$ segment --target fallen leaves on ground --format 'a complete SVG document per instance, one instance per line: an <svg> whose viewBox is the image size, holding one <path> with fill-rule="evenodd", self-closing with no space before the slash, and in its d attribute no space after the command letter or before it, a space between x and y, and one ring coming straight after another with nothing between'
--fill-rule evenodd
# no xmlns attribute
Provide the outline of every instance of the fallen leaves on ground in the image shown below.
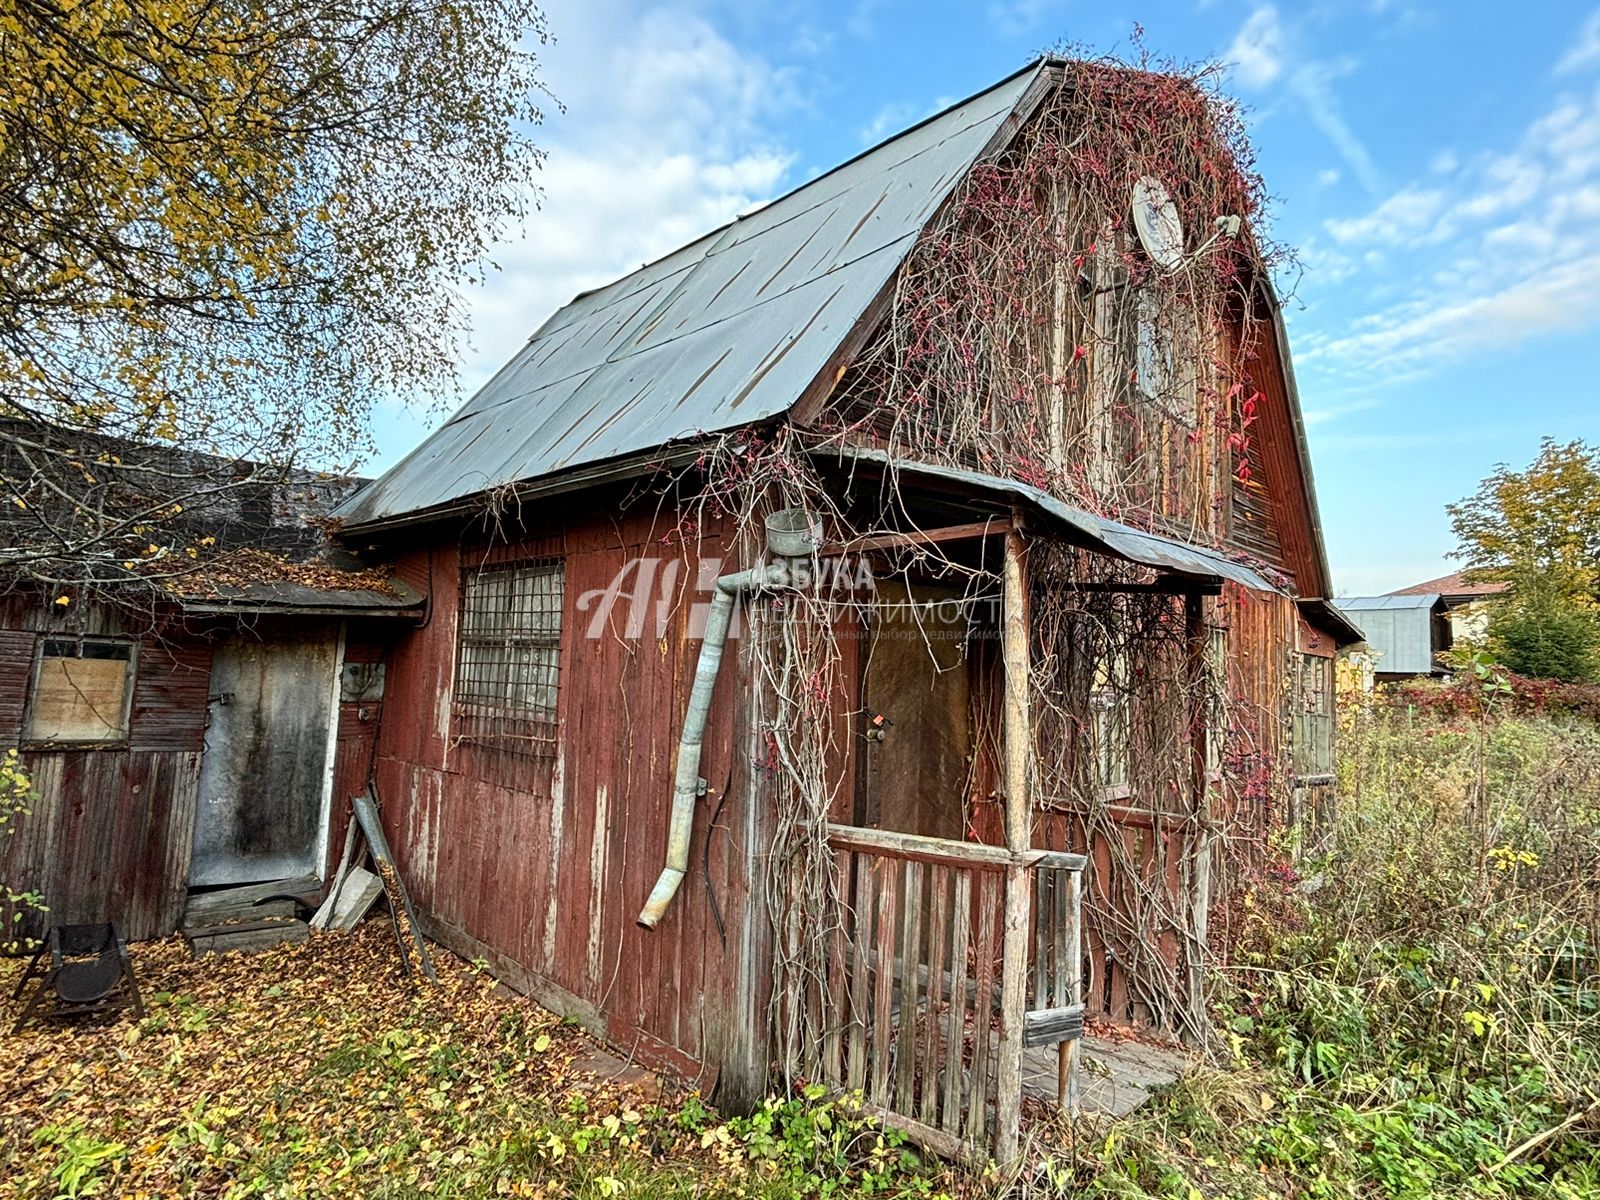
<svg viewBox="0 0 1600 1200"><path fill-rule="evenodd" d="M123 1013L97 1024L37 1024L6 1038L0 1061L0 1197L106 1196L131 1197L550 1196L619 1194L673 1135L665 1107L574 1068L574 1058L591 1061L595 1046L581 1031L497 985L491 976L448 955L439 955L440 984L407 988L388 921L369 923L353 934L318 934L306 945L192 959L180 938L134 946L133 959L147 1009L142 1021ZM24 965L15 959L0 963L0 985L9 995ZM695 1140L690 1140L684 1194L706 1192L693 1182ZM7 1030L21 1004L14 1001L3 1018Z"/></svg>

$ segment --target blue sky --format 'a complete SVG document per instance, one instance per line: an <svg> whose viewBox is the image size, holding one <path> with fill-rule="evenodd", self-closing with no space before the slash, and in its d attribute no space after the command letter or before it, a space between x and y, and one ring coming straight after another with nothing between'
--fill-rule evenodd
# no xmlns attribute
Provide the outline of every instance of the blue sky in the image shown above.
<svg viewBox="0 0 1600 1200"><path fill-rule="evenodd" d="M1385 0L1268 4L1215 0L1128 4L1066 0L727 4L557 0L546 10L556 41L544 51L547 81L566 111L551 113L540 138L549 151L541 210L493 253L499 269L468 296L471 331L460 368L463 400L557 307L850 156L950 102L983 88L1060 41L1125 52L1136 20L1156 55L1229 62L1227 89L1247 103L1260 165L1275 199L1273 233L1298 249L1305 271L1288 280L1290 329L1335 585L1341 595L1390 590L1454 569L1445 504L1466 494L1498 463L1530 461L1541 437L1600 439L1600 11L1590 3ZM382 406L374 471L396 462L441 416Z"/></svg>

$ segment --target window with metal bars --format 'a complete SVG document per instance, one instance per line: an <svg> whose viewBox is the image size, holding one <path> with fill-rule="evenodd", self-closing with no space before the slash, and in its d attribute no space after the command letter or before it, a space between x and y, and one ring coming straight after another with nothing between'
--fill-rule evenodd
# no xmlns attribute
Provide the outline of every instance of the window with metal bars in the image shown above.
<svg viewBox="0 0 1600 1200"><path fill-rule="evenodd" d="M459 739L532 754L554 753L560 674L564 565L560 559L541 560L471 570L464 574L453 707Z"/></svg>
<svg viewBox="0 0 1600 1200"><path fill-rule="evenodd" d="M1302 653L1299 657L1299 683L1294 714L1293 742L1296 775L1302 779L1331 776L1334 770L1333 749L1333 730L1335 719L1332 659Z"/></svg>

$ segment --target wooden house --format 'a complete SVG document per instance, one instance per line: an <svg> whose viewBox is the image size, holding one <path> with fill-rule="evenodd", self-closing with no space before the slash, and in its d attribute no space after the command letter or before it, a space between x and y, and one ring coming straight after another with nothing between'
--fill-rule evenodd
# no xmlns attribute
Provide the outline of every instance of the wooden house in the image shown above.
<svg viewBox="0 0 1600 1200"><path fill-rule="evenodd" d="M734 1107L800 1078L855 1089L936 1150L1006 1159L1016 1151L1026 1054L1071 1040L1086 1013L1206 1039L1202 970L1228 948L1230 900L1267 868L1267 834L1330 800L1334 650L1358 635L1333 607L1285 331L1254 225L1260 189L1234 155L1237 130L1199 84L1170 75L1044 59L767 205L562 309L466 404L409 457L337 510L350 546L388 560L428 607L393 640L372 772L390 837L428 933L640 1058L677 1071Z"/></svg>
<svg viewBox="0 0 1600 1200"><path fill-rule="evenodd" d="M35 795L0 839L0 876L11 889L40 895L45 908L23 907L10 933L37 938L46 924L115 921L129 940L168 936L183 926L192 894L235 884L297 880L297 890L314 891L338 854L348 797L363 790L381 704L386 627L420 613L420 598L333 553L319 521L361 481L298 472L252 471L251 464L189 454L169 478L209 484L181 521L163 529L161 551L183 565L170 570L153 557L145 582L136 573L105 587L15 579L0 597L0 747L16 748ZM114 487L118 461L145 464L155 449L101 438L86 452L86 439L63 437L64 458L89 462L106 485ZM1 474L13 495L30 473L9 462ZM203 543L205 557L190 561L183 549ZM146 508L151 470L137 478ZM211 488L212 477L243 485Z"/></svg>

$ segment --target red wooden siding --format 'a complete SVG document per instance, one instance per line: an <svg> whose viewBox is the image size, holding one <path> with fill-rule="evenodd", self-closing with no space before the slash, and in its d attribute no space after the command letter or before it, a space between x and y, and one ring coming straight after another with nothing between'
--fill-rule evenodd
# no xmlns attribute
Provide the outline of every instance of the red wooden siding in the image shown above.
<svg viewBox="0 0 1600 1200"><path fill-rule="evenodd" d="M676 745L700 643L688 625L693 606L708 596L685 586L698 569L692 553L682 562L664 637L654 629L654 605L643 636L629 636L625 601L591 638L585 635L596 610L580 608L587 594L603 591L635 555L663 555L661 532L649 516L581 520L465 553L451 546L404 556L402 574L429 585L432 602L427 624L404 638L390 657L387 696L377 752L377 778L385 818L408 885L436 933L467 952L486 952L507 975L651 1062L694 1074L717 1060L729 1036L725 995L747 901L742 871L734 871L743 803L730 745L745 689L736 652L725 657L701 768L710 790L697 807L689 877L657 930L643 931L634 921L662 866ZM453 742L450 705L462 566L555 555L565 560L558 754L552 757L511 755ZM726 948L716 928L707 892L707 838L711 844L709 882L729 929ZM721 551L714 533L700 541L699 553L713 557Z"/></svg>

